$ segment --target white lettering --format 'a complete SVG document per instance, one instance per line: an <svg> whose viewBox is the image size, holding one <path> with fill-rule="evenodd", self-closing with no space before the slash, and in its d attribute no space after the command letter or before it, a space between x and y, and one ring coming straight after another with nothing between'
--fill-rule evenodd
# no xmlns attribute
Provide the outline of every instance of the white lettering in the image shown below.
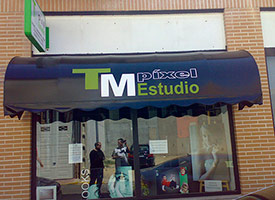
<svg viewBox="0 0 275 200"><path fill-rule="evenodd" d="M162 71L164 72L160 72L161 76L160 79L164 79L168 78L171 79L175 79L175 76L173 75L174 73L174 71L168 71L170 72Z"/></svg>
<svg viewBox="0 0 275 200"><path fill-rule="evenodd" d="M137 73L137 78L138 80L136 81L140 82L144 82L144 80L150 80L152 77L151 73L147 72L141 72Z"/></svg>
<svg viewBox="0 0 275 200"><path fill-rule="evenodd" d="M89 174L89 170L88 169L85 169L81 170L81 175L84 175L82 176L87 175Z"/></svg>
<svg viewBox="0 0 275 200"><path fill-rule="evenodd" d="M82 184L81 187L82 191L81 195L83 199L87 199L89 195L89 190L88 192L89 186L88 180L89 176L89 170L87 169L82 169L81 172L82 177L81 175L82 182L81 180ZM86 177L83 176L87 175L86 176Z"/></svg>
<svg viewBox="0 0 275 200"><path fill-rule="evenodd" d="M134 96L136 95L135 80L135 75L133 74L122 74L119 84L118 86L113 75L111 74L102 74L101 77L101 97L109 97L109 84L113 90L114 96L119 97L121 97L125 88L127 82L127 96Z"/></svg>
<svg viewBox="0 0 275 200"><path fill-rule="evenodd" d="M190 69L191 77L192 78L197 78L197 72L196 68L192 68Z"/></svg>
<svg viewBox="0 0 275 200"><path fill-rule="evenodd" d="M88 190L89 186L89 183L86 182L81 185L82 190ZM86 184L86 188L85 186Z"/></svg>
<svg viewBox="0 0 275 200"><path fill-rule="evenodd" d="M175 73L175 76L179 79L184 79L189 77L191 75L186 71L179 71Z"/></svg>
<svg viewBox="0 0 275 200"><path fill-rule="evenodd" d="M153 73L147 72L138 72L137 75L137 82L141 83L145 81L147 81L153 78L155 80L172 79L186 79L190 77L191 78L196 78L198 77L197 70L196 68L190 68L189 71L160 71L160 69L156 69L151 72Z"/></svg>
<svg viewBox="0 0 275 200"><path fill-rule="evenodd" d="M89 195L89 191L86 190L81 193L82 198L87 199Z"/></svg>

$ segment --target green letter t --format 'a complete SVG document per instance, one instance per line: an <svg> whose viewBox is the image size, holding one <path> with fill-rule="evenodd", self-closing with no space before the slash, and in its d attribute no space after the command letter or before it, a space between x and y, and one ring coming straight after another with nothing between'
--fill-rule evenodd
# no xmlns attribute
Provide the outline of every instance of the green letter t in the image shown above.
<svg viewBox="0 0 275 200"><path fill-rule="evenodd" d="M74 74L84 73L85 75L85 88L86 90L91 89L98 89L98 74L101 73L106 73L111 72L111 69L109 68L99 68L95 69L73 69L72 72Z"/></svg>

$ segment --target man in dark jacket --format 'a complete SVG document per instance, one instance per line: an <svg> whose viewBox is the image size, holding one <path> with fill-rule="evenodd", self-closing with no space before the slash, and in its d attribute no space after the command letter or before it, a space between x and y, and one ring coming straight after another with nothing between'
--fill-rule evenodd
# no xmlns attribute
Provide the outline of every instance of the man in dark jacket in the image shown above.
<svg viewBox="0 0 275 200"><path fill-rule="evenodd" d="M103 177L103 170L104 166L103 161L105 158L104 154L101 150L101 142L96 142L95 144L95 148L91 151L89 155L90 159L90 186L96 183L94 182L97 181L97 183L99 198L101 195L101 191L100 191L102 183Z"/></svg>

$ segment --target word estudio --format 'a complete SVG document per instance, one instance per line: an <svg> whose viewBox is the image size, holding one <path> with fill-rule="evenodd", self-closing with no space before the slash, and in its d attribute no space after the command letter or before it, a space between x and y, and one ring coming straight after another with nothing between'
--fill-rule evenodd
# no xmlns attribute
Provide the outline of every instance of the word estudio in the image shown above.
<svg viewBox="0 0 275 200"><path fill-rule="evenodd" d="M156 69L151 72L137 72L136 74L132 73L122 73L118 84L113 74L111 74L111 68L102 68L90 69L73 69L72 72L74 74L85 74L85 90L99 90L99 77L100 75L101 93L101 97L110 97L110 88L112 88L113 93L115 97L121 97L126 87L127 89L127 96L139 96L170 95L197 94L199 91L199 86L196 84L189 84L188 81L181 81L177 84L166 84L161 81L166 80L172 81L175 80L194 79L198 78L197 68L191 68L187 71L161 71L160 69ZM147 83L153 80L153 84L151 83Z"/></svg>

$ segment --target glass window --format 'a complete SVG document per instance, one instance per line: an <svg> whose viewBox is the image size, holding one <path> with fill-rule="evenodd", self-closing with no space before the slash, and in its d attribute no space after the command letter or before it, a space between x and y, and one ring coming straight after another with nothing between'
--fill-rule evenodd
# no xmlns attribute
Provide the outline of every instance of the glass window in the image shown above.
<svg viewBox="0 0 275 200"><path fill-rule="evenodd" d="M128 119L96 121L92 120L74 121L72 116L52 111L48 111L39 115L39 119L36 124L37 140L37 199L75 199L122 198L128 199L140 193L134 190L141 188L141 196L148 198L152 196L164 196L168 194L180 194L198 193L233 191L237 190L236 168L237 164L233 162L232 145L228 111L226 106L218 107L213 107L208 112L205 108L206 115L191 116L192 110L187 111L190 115L179 117L172 116L163 118L155 117L148 119L138 118L138 135L139 141L136 141L139 148L137 153L138 157L134 157L134 141L132 127L132 121ZM135 161L139 161L140 175L133 170ZM135 180L140 180L141 184L136 185Z"/></svg>
<svg viewBox="0 0 275 200"><path fill-rule="evenodd" d="M141 170L141 176L142 194L145 196L150 196L170 194L177 194L198 193L213 192L232 191L236 190L236 186L232 153L231 140L227 107L224 106L219 108L211 115L202 115L195 117L188 116L178 117L171 116L166 118L139 119L139 137L140 149L144 146L149 146L149 152L140 153L139 157Z"/></svg>
<svg viewBox="0 0 275 200"><path fill-rule="evenodd" d="M122 119L118 121L106 120L98 122L93 120L82 122L72 121L65 123L58 120L59 113L55 112L47 112L46 116L46 120L42 119L37 125L37 199L51 199L56 193L56 199L76 200L81 199L114 198L129 197L134 196L134 174L132 166L129 163L133 162L130 152L130 147L133 143L132 134L131 121L127 119ZM49 116L56 120L51 122Z"/></svg>

